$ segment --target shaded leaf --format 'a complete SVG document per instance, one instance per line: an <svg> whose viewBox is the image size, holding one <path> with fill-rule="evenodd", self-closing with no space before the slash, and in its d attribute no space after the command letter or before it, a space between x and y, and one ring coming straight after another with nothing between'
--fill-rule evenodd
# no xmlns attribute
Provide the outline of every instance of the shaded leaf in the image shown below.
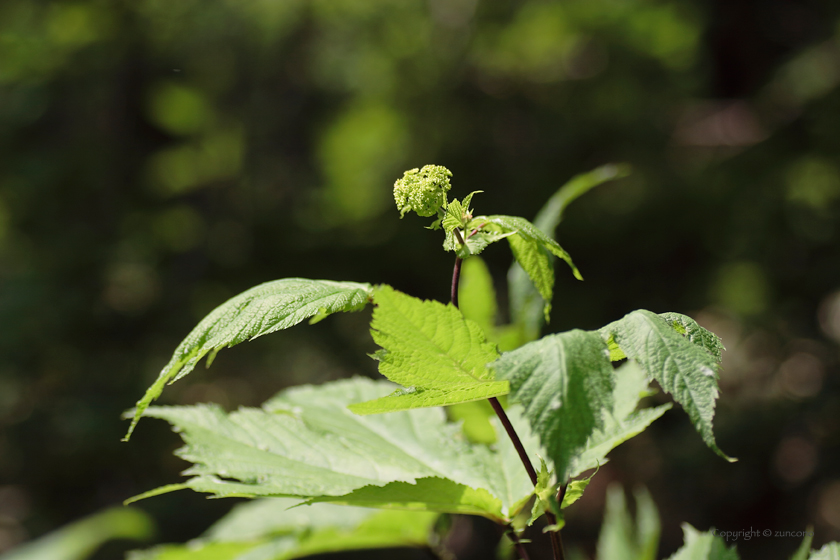
<svg viewBox="0 0 840 560"><path fill-rule="evenodd" d="M649 387L646 375L636 363L629 362L614 370L615 387L613 391L611 408L602 409L602 425L594 430L579 453L573 458L570 468L570 476L575 477L590 469L596 468L604 463L609 452L622 443L639 434L672 406L667 404L656 407L636 410L641 399L649 394Z"/></svg>
<svg viewBox="0 0 840 560"><path fill-rule="evenodd" d="M372 286L368 284L289 278L258 285L232 298L208 314L177 347L170 361L163 369L154 383L137 403L130 427L124 440L128 440L144 410L160 395L165 385L186 376L204 356L209 354L208 365L220 349L233 346L241 342L293 326L310 317L322 318L329 314L341 311L358 311L365 307L372 295Z"/></svg>
<svg viewBox="0 0 840 560"><path fill-rule="evenodd" d="M296 500L285 498L266 498L238 505L228 514L207 531L205 535L186 544L158 546L148 550L131 552L127 560L285 560L321 553L361 549L403 546L425 546L429 544L429 538L436 514L417 512L384 512L363 508L333 506L328 504L294 507Z"/></svg>
<svg viewBox="0 0 840 560"><path fill-rule="evenodd" d="M703 336L691 326L693 339L679 333L673 328L676 314L670 314L667 319L645 310L637 310L601 329L602 335L606 341L611 337L629 359L634 360L668 393L685 409L695 427L707 445L723 458L733 461L717 447L712 430L715 402L718 396L717 373L719 361L713 346L711 351L707 349L708 338Z"/></svg>
<svg viewBox="0 0 840 560"><path fill-rule="evenodd" d="M115 539L148 540L154 532L153 522L148 515L138 509L117 507L90 516L59 529L36 540L13 549L0 556L4 560L82 560L89 557L103 544Z"/></svg>
<svg viewBox="0 0 840 560"><path fill-rule="evenodd" d="M497 381L485 365L499 357L493 344L486 342L484 334L475 322L465 319L456 307L433 301L423 301L399 292L388 286L377 287L374 299L376 305L371 325L373 338L382 348L376 355L379 361L379 371L387 378L406 387L386 397L369 402L352 405L350 409L358 414L371 414L416 408L446 405L477 400L505 394L510 390L507 381Z"/></svg>
<svg viewBox="0 0 840 560"><path fill-rule="evenodd" d="M607 357L606 346L597 333L575 330L548 336L505 354L492 365L498 378L509 380L511 385L511 399L523 405L525 415L553 462L559 480L564 481L570 476L573 458L584 449L587 442L599 428L604 427L603 410L609 410L613 406L614 371Z"/></svg>
<svg viewBox="0 0 840 560"><path fill-rule="evenodd" d="M607 490L604 521L599 536L597 548L597 560L611 560L617 558L629 560L655 560L658 547L661 527L658 513L649 493L643 487L635 491L636 507L636 517L635 524L626 505L624 492L620 485L612 483Z"/></svg>

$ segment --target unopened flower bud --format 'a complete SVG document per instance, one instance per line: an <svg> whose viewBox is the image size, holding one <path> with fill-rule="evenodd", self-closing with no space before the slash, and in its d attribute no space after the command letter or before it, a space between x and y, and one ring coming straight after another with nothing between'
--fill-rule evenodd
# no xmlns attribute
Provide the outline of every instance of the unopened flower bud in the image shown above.
<svg viewBox="0 0 840 560"><path fill-rule="evenodd" d="M418 215L426 217L435 215L440 207L446 203L446 192L450 190L451 186L449 179L452 175L451 171L442 166L432 165L427 165L420 169L415 168L405 172L403 177L394 183L394 197L402 218L409 211L415 211Z"/></svg>

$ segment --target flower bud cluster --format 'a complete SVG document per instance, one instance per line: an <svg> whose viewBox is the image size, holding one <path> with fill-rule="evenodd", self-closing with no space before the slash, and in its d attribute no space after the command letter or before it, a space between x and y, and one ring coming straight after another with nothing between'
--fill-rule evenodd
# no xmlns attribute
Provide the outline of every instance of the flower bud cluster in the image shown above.
<svg viewBox="0 0 840 560"><path fill-rule="evenodd" d="M427 165L420 169L415 168L405 172L403 177L394 183L394 197L402 218L409 211L415 211L418 215L426 217L435 215L440 207L446 204L446 192L451 189L450 178L452 174L446 167L434 165Z"/></svg>

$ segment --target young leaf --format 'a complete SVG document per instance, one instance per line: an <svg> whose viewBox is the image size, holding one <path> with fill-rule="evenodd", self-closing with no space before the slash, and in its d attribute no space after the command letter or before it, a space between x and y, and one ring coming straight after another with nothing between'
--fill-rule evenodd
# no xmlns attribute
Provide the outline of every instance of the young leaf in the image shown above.
<svg viewBox="0 0 840 560"><path fill-rule="evenodd" d="M629 174L629 166L625 165L608 164L574 177L561 187L544 205L538 213L532 224L548 237L554 237L554 231L562 219L563 213L569 204L593 188L608 181L621 178ZM545 317L545 298L540 297L541 291L537 291L535 284L530 278L534 277L531 273L527 273L519 263L515 261L508 271L508 281L512 322L520 327L528 342L537 338Z"/></svg>
<svg viewBox="0 0 840 560"><path fill-rule="evenodd" d="M523 218L503 215L494 215L490 216L483 216L474 218L473 222L493 224L499 228L504 232L513 232L520 236L523 240L535 242L542 246L552 254L564 260L570 267L574 275L577 279L582 280L582 276L573 263L569 254L552 238L541 231L528 221Z"/></svg>
<svg viewBox="0 0 840 560"><path fill-rule="evenodd" d="M161 545L145 551L135 551L128 556L128 560L251 560L257 559L288 560L313 554L362 549L404 546L427 546L436 514L419 512L379 512L366 508L340 507L322 504L295 508L296 499L268 498L237 505L201 537L181 545Z"/></svg>
<svg viewBox="0 0 840 560"><path fill-rule="evenodd" d="M713 345L712 350L707 350L708 339L694 330L690 339L673 328L674 320L664 318L646 310L637 310L619 320L604 327L600 331L605 340L612 338L628 358L636 361L668 393L685 409L695 427L709 447L726 460L733 461L717 447L712 429L715 404L718 395L717 372L719 361Z"/></svg>
<svg viewBox="0 0 840 560"><path fill-rule="evenodd" d="M668 560L739 560L739 556L734 546L729 548L721 537L714 535L712 531L704 533L698 531L686 523L682 525L684 536L684 545L675 553Z"/></svg>
<svg viewBox="0 0 840 560"><path fill-rule="evenodd" d="M502 355L492 366L498 378L510 380L512 401L522 403L527 419L553 461L559 481L568 479L575 456L584 450L587 442L604 425L603 412L613 406L615 382L613 368L608 360L606 346L597 333L575 330L548 336Z"/></svg>
<svg viewBox="0 0 840 560"><path fill-rule="evenodd" d="M153 521L148 515L138 509L117 507L106 510L70 524L34 541L13 549L2 555L3 560L82 560L89 557L102 545L108 541L115 539L148 540L154 531Z"/></svg>
<svg viewBox="0 0 840 560"><path fill-rule="evenodd" d="M399 412L383 416L356 416L346 408L349 403L383 396L394 388L390 383L357 378L317 386L305 386L284 391L264 404L262 409L244 408L228 414L212 404L187 407L149 407L143 415L168 420L187 444L175 453L194 465L184 473L193 477L185 483L167 486L137 497L132 500L185 488L218 496L261 497L273 496L294 497L304 500L333 498L349 505L372 505L372 499L384 503L395 501L413 509L459 513L469 506L469 512L502 522L529 496L533 488L522 466L514 473L498 465L510 463L517 455L509 441L499 441L494 451L483 445L468 444L460 434L458 424L447 423L442 409L432 408ZM425 491L429 487L439 489L441 496ZM459 492L463 499L452 502Z"/></svg>
<svg viewBox="0 0 840 560"><path fill-rule="evenodd" d="M543 322L549 320L555 280L554 267L550 254L537 241L527 240L518 235L513 235L508 240L514 258L519 267L524 270L530 280L530 284L542 299L542 308ZM538 331L538 327L532 336L536 338Z"/></svg>
<svg viewBox="0 0 840 560"><path fill-rule="evenodd" d="M549 315L554 283L554 271L549 253L562 259L570 266L575 277L581 280L583 279L567 252L551 237L523 218L503 215L477 216L471 223L483 225L491 231L496 229L507 234L514 233L508 239L515 259L528 275L544 301L543 313L547 322Z"/></svg>
<svg viewBox="0 0 840 560"><path fill-rule="evenodd" d="M124 440L128 440L144 411L161 393L165 385L186 376L204 356L209 354L208 366L220 349L233 346L241 342L293 326L310 317L322 318L329 314L341 311L358 311L365 307L372 295L372 286L368 284L289 278L258 285L238 295L216 308L200 322L176 349L170 361L163 369L154 383L137 403L130 427Z"/></svg>
<svg viewBox="0 0 840 560"><path fill-rule="evenodd" d="M485 341L485 336L477 324L465 318L456 307L433 301L423 301L399 292L388 286L378 287L374 296L375 308L371 325L373 338L383 348L375 355L379 360L379 370L384 376L406 388L386 397L369 402L352 405L351 410L358 414L371 414L416 408L455 404L503 395L510 391L507 381L497 381L485 365L499 357L494 345Z"/></svg>

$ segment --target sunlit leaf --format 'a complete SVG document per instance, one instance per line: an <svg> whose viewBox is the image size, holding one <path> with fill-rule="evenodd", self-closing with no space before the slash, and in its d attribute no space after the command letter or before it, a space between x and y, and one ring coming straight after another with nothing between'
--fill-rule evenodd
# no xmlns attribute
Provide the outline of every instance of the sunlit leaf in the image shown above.
<svg viewBox="0 0 840 560"><path fill-rule="evenodd" d="M295 497L302 500L329 499L350 505L370 505L397 502L397 507L454 513L466 511L500 521L529 497L533 487L520 463L518 470L510 467L518 458L510 441L501 439L494 447L468 443L460 433L459 424L447 423L442 408L429 408L371 416L358 416L347 410L347 404L383 396L394 389L390 383L357 378L317 386L305 386L284 391L259 408L244 408L228 414L212 404L187 407L149 407L144 415L168 420L186 443L176 454L194 465L184 473L192 478L182 484L175 484L141 495L137 499L185 488L218 496L265 497L272 496ZM524 443L536 454L534 438L518 418Z"/></svg>
<svg viewBox="0 0 840 560"><path fill-rule="evenodd" d="M387 286L376 289L374 300L376 305L371 325L373 338L382 348L376 355L380 373L406 388L380 399L351 406L351 410L359 414L370 414L467 402L506 394L510 390L507 381L497 381L485 365L499 357L493 344L486 342L484 334L476 323L466 319L456 307L433 301L423 301L401 293Z"/></svg>
<svg viewBox="0 0 840 560"><path fill-rule="evenodd" d="M222 348L231 347L241 342L293 326L310 317L322 318L329 314L341 311L356 311L365 307L372 295L372 286L365 284L296 278L288 278L258 285L238 295L216 308L200 322L176 349L170 361L163 369L154 383L137 403L132 422L125 439L129 438L144 411L161 393L165 385L186 376L204 356L209 354L208 365Z"/></svg>

